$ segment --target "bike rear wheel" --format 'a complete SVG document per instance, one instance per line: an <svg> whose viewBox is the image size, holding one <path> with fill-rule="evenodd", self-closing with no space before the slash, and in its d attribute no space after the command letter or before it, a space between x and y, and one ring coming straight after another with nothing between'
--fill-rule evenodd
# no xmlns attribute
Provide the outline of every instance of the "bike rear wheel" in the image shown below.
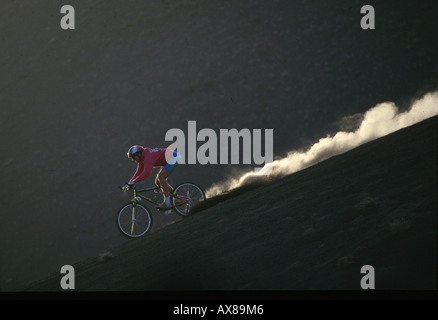
<svg viewBox="0 0 438 320"><path fill-rule="evenodd" d="M131 202L122 206L118 212L116 218L116 223L119 230L125 237L132 238L136 238L140 237L149 232L152 226L152 216L149 210L144 206L136 202Z"/></svg>
<svg viewBox="0 0 438 320"><path fill-rule="evenodd" d="M186 217L191 213L193 208L201 201L205 200L205 194L202 188L193 183L188 182L178 185L174 190L175 195L171 199L175 211L182 216Z"/></svg>

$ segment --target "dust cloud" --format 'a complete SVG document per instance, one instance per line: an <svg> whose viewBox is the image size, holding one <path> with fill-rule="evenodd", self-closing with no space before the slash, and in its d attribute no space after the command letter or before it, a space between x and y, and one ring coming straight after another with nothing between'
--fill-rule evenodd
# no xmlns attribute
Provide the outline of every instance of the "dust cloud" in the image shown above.
<svg viewBox="0 0 438 320"><path fill-rule="evenodd" d="M266 164L263 168L256 172L248 172L243 174L237 178L233 178L214 184L207 190L206 194L208 198L221 194L242 186L264 178L273 179L297 172L327 159L333 156L343 153L370 141L377 139L401 129L415 124L438 114L438 91L434 91L426 94L420 99L414 101L406 112L399 112L399 108L392 102L386 102L378 104L363 114L363 119L356 131L352 132L341 131L332 136L328 136L320 139L305 151L291 151L285 157ZM344 118L357 118L357 115Z"/></svg>

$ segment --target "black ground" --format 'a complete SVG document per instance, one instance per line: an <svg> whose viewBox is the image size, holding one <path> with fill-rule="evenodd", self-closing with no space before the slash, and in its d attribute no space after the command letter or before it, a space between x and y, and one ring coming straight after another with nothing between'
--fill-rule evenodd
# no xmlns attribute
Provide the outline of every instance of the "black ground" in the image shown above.
<svg viewBox="0 0 438 320"><path fill-rule="evenodd" d="M424 230L434 218L428 212L436 207L435 193L436 141L417 145L407 137L401 137L401 145L394 142L375 152L351 159L342 157L219 204L183 222L177 215L156 216L154 229L147 238L132 243L121 236L114 225L114 213L127 198L116 188L132 176L135 166L124 157L128 148L135 143L158 148L171 143L163 140L168 129L179 128L187 133L187 121L196 120L198 129L274 129L274 153L277 158L292 150L308 147L326 134L340 131L339 119L364 112L380 102L393 101L401 108L407 108L413 99L438 88L436 1L370 1L376 12L376 30L360 29L362 1L341 0L325 1L152 1L120 0L68 1L76 10L76 30L64 31L59 26L61 2L57 0L0 2L0 136L0 172L3 186L0 201L0 291L17 290L60 269L64 265L84 261L84 269L78 268L77 290L105 290L185 287L189 280L193 288L357 288L357 267L363 263L375 263L378 287L433 288L429 269L435 261L426 261L435 247L428 244L433 235ZM173 183L192 180L206 188L248 167L244 165L182 165L172 174ZM407 215L410 228L406 233L392 235L387 225ZM162 275L137 283L129 267L145 275L156 272ZM111 249L115 258L103 264L96 262L97 255ZM379 255L368 242L370 237L380 239L383 252L391 256ZM92 281L86 267L95 265L104 273ZM408 141L413 143L409 152L396 154ZM371 210L357 209L362 201L370 201ZM419 254L423 272L413 270ZM129 259L139 258L146 264L129 264ZM59 290L56 279L47 288ZM409 255L400 249L410 244ZM198 239L209 235L206 244ZM330 247L336 240L344 245ZM392 162L398 162L393 174Z"/></svg>

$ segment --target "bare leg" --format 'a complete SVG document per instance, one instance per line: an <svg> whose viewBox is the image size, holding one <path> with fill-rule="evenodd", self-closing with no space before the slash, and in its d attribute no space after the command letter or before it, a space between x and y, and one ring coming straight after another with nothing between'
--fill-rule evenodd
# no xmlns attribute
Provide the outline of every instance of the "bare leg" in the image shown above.
<svg viewBox="0 0 438 320"><path fill-rule="evenodd" d="M154 182L156 186L160 188L161 190L161 185L158 178L158 173L155 179L155 182Z"/></svg>
<svg viewBox="0 0 438 320"><path fill-rule="evenodd" d="M167 179L169 177L169 173L166 171L162 169L161 169L157 176L156 180L155 182L157 186L161 187L164 197L169 197L169 191L173 191L173 187L168 184Z"/></svg>

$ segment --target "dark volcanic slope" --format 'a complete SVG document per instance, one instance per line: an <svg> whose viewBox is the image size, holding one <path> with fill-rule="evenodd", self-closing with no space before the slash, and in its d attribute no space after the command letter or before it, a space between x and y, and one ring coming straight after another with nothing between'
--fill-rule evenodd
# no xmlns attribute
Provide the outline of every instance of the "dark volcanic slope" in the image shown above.
<svg viewBox="0 0 438 320"><path fill-rule="evenodd" d="M373 265L376 273L376 289L436 289L436 274L437 150L437 118L435 117L367 144L302 171L222 201L188 218L135 241L131 241L110 250L112 257L104 262L96 256L75 264L77 290L110 291L139 290L192 290L319 289L360 289L360 270L363 265ZM60 274L56 273L52 276L26 287L29 291L45 291L60 290Z"/></svg>
<svg viewBox="0 0 438 320"><path fill-rule="evenodd" d="M402 109L408 107L412 100L438 88L437 55L437 1L372 1L376 11L376 29L364 31L360 27L362 0L307 1L303 0L250 0L228 1L193 0L92 0L38 0L1 0L0 5L0 174L3 188L0 197L0 290L4 291L48 275L53 270L121 244L126 240L114 229L113 214L125 200L117 187L132 175L135 168L125 157L127 149L134 144L161 147L172 143L164 140L166 132L174 127L187 133L187 121L196 121L198 129L274 129L273 156L280 157L289 151L307 147L325 135L340 130L336 124L341 118L362 113L380 102L393 101ZM184 165L172 174L173 183L192 180L207 188L247 165ZM61 6L68 3L76 9L76 29L65 31L60 28ZM157 219L156 230L179 219L175 214Z"/></svg>

